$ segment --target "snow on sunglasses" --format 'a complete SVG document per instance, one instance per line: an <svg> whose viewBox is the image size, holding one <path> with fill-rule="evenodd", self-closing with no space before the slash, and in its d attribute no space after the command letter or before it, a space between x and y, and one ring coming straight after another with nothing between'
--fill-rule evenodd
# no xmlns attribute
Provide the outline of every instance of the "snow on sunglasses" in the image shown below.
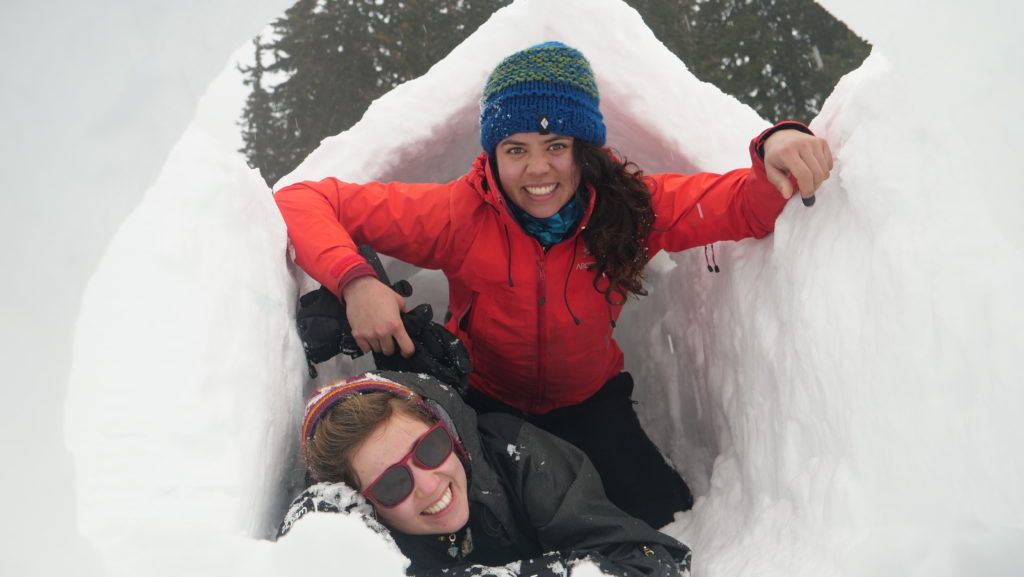
<svg viewBox="0 0 1024 577"><path fill-rule="evenodd" d="M417 441L412 450L402 459L389 467L361 493L366 497L381 507L390 508L397 506L408 498L412 492L414 485L413 474L406 463L412 458L418 467L429 470L439 468L454 451L454 442L451 435L440 421L424 433Z"/></svg>

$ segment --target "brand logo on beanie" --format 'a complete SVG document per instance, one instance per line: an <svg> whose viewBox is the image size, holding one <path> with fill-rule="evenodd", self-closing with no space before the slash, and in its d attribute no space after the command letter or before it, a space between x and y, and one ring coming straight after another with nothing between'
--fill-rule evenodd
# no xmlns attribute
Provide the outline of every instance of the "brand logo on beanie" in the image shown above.
<svg viewBox="0 0 1024 577"><path fill-rule="evenodd" d="M547 42L515 53L504 59L491 73L484 88L481 100L480 127L481 145L486 153L492 154L498 142L514 134L536 132L543 134L555 133L600 145L605 143L606 131L599 105L599 95L595 78L587 60L579 51L558 42Z"/></svg>

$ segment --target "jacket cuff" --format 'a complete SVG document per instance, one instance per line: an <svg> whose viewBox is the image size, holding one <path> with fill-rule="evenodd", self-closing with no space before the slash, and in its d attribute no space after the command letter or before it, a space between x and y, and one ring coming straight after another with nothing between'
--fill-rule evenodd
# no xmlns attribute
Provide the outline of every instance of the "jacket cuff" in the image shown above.
<svg viewBox="0 0 1024 577"><path fill-rule="evenodd" d="M358 256L354 258L356 262L350 266L340 275L335 291L340 300L344 303L343 290L347 285L356 279L365 276L369 276L378 277L373 267L362 258Z"/></svg>
<svg viewBox="0 0 1024 577"><path fill-rule="evenodd" d="M804 124L794 121L784 121L778 123L761 133L754 141L754 150L759 158L762 160L764 159L764 144L771 135L782 130L786 130L793 129L813 136L813 132Z"/></svg>
<svg viewBox="0 0 1024 577"><path fill-rule="evenodd" d="M763 158L763 145L768 136L779 130L789 129L808 130L804 126L798 123L781 123L763 132L759 137L752 140L749 147L749 152L751 160L751 168L747 178L748 193L746 199L749 218L755 223L753 238L761 238L774 230L775 220L785 207L787 201L773 184L768 180L767 171Z"/></svg>

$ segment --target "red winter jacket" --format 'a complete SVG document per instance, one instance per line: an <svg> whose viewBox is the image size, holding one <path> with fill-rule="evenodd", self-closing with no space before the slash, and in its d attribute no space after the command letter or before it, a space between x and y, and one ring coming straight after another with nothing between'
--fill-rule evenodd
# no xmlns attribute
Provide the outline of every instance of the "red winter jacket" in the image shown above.
<svg viewBox="0 0 1024 577"><path fill-rule="evenodd" d="M296 263L318 281L339 293L344 284L366 272L367 264L357 253L357 245L367 243L379 252L424 268L443 270L449 282L452 318L447 327L467 344L474 367L469 384L496 399L530 413L543 413L586 400L623 369L623 354L611 335L621 307L609 305L593 285L592 259L578 233L546 251L511 218L484 154L479 157L467 175L447 184L347 183L330 178L317 182L306 181L282 188L275 196L293 245ZM658 230L647 238L651 258L660 250L679 251L717 241L766 236L786 202L766 177L764 165L756 151L770 131L751 142L752 167L723 174L649 174ZM592 207L592 201L581 226L585 226Z"/></svg>

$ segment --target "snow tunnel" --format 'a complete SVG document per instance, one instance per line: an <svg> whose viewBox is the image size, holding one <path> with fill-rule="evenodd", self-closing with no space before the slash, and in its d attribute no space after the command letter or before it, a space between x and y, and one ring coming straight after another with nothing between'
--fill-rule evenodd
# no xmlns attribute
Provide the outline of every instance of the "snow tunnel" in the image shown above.
<svg viewBox="0 0 1024 577"><path fill-rule="evenodd" d="M719 172L750 165L747 143L769 125L747 106L697 78L653 35L636 12L618 1L603 5L584 23L573 5L545 6L527 2L502 10L424 76L399 87L372 104L360 122L350 130L325 140L294 172L282 178L278 185L332 175L347 181L447 182L462 176L479 153L479 96L484 80L500 59L516 50L554 38L579 48L591 60L602 96L602 107L609 136L609 146L648 172ZM703 251L690 254L661 254L649 268L649 296L629 305L615 333L627 357L627 367L637 379L641 418L668 458L681 470L699 495L707 492L713 463L719 452L714 402L697 398L708 394L708 363L718 364L704 355L705 346L718 348L707 328L718 320L701 314L703 296L715 290L715 279L708 276ZM415 270L387 258L391 279L408 278L415 288L411 303L430 302L436 312L446 310L447 288L442 274ZM748 242L734 248L722 242L716 248L719 264L730 267L734 249L741 256ZM357 369L343 360L327 372L327 381ZM734 343L730 355L739 358L749 354L743 343ZM636 90L657 79L659 90ZM315 286L300 274L303 286ZM356 367L373 367L362 361Z"/></svg>

